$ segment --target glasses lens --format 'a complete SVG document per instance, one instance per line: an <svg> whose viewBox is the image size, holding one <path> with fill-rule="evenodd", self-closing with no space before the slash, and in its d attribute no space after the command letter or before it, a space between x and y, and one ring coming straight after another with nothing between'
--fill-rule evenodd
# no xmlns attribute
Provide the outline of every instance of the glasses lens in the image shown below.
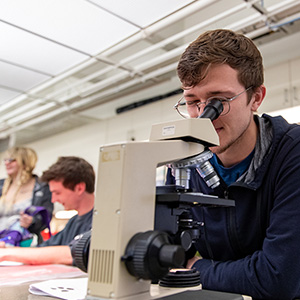
<svg viewBox="0 0 300 300"><path fill-rule="evenodd" d="M228 101L228 99L224 97L210 97L212 98L207 99L206 103L208 103L212 101L212 100L216 100L221 102L223 106L223 110L221 114L219 115L222 116L228 114L230 110L230 101Z"/></svg>
<svg viewBox="0 0 300 300"><path fill-rule="evenodd" d="M180 99L175 106L176 109L179 114L184 118L194 118L198 117L198 109L197 104L191 101L189 101L187 102L184 97L181 97Z"/></svg>
<svg viewBox="0 0 300 300"><path fill-rule="evenodd" d="M10 163L16 161L16 159L12 158L7 158L3 160L5 163Z"/></svg>
<svg viewBox="0 0 300 300"><path fill-rule="evenodd" d="M216 100L222 102L223 107L223 111L220 115L222 116L228 114L230 110L230 103L227 98L223 97L212 97L207 99L205 105L204 103L200 104L199 101L186 101L184 97L182 97L175 106L176 109L179 114L184 118L196 118L199 116L199 112L200 106L203 110L207 104L213 100Z"/></svg>

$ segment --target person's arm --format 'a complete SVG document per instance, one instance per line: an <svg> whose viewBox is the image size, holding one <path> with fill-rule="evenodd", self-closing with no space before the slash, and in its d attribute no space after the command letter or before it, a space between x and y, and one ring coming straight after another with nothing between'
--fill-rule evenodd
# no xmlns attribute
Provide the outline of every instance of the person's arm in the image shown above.
<svg viewBox="0 0 300 300"><path fill-rule="evenodd" d="M277 158L272 165L272 171L267 180L263 188L264 194L262 199L273 198L272 208L270 210L270 220L261 249L243 258L237 260L219 261L208 259L198 259L192 266L199 270L203 289L207 289L223 291L248 295L258 299L293 299L299 297L300 262L299 257L300 239L299 241L300 229L299 223L300 215L299 205L300 201L300 187L295 178L300 178L300 140L299 144L293 147L288 147L287 142L282 149L281 159ZM253 222L252 220L244 220L246 221Z"/></svg>
<svg viewBox="0 0 300 300"><path fill-rule="evenodd" d="M0 261L15 261L20 262L26 264L34 265L51 264L59 264L72 265L73 260L72 259L71 251L69 246L51 246L47 247L37 247L39 248L22 247L4 248L0 249Z"/></svg>

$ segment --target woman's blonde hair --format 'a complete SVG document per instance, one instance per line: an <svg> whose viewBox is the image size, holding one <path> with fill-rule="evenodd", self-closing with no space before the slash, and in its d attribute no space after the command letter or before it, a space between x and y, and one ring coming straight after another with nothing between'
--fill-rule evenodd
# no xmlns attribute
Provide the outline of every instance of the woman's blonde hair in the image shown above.
<svg viewBox="0 0 300 300"><path fill-rule="evenodd" d="M15 159L19 166L20 170L20 175L19 179L17 183L18 187L11 203L5 203L5 198L10 186L11 186L13 180L10 175L5 179L2 191L2 195L0 199L0 203L1 207L6 206L6 209L12 207L15 201L17 195L22 185L27 183L31 179L33 175L33 171L36 165L37 160L37 156L36 152L32 149L27 147L12 147L6 151L5 157Z"/></svg>

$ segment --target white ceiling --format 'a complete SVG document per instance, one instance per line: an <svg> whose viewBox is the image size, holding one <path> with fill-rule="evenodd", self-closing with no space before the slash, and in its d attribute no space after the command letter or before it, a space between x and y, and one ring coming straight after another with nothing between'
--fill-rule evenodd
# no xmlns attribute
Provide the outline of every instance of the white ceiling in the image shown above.
<svg viewBox="0 0 300 300"><path fill-rule="evenodd" d="M205 30L217 28L228 28L244 33L253 39L262 50L266 66L300 55L298 51L300 44L300 1L284 0L246 1L240 0L96 0L0 0L0 143L26 143L65 130L110 117L116 114L116 109L128 105L153 97L162 96L180 89L180 84L176 76L176 65L180 55L189 43Z"/></svg>

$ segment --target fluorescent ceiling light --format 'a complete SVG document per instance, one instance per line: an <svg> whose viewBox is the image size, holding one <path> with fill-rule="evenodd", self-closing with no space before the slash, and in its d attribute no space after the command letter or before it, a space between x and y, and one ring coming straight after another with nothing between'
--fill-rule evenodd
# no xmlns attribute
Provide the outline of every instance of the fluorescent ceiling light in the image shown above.
<svg viewBox="0 0 300 300"><path fill-rule="evenodd" d="M29 110L30 110L35 107L41 104L41 101L37 100L30 102L25 104L25 105L19 107L5 114L2 114L0 117L0 122L7 120L16 116L18 116L23 113Z"/></svg>
<svg viewBox="0 0 300 300"><path fill-rule="evenodd" d="M288 121L286 122L293 123L299 123L300 121L300 106L294 106L296 107L292 107L267 113L269 115L274 116L278 116L280 115Z"/></svg>
<svg viewBox="0 0 300 300"><path fill-rule="evenodd" d="M54 107L55 105L55 103L51 102L53 103L48 103L26 112L17 116L13 118L10 118L7 122L8 125L16 124L29 118L31 118L37 115Z"/></svg>
<svg viewBox="0 0 300 300"><path fill-rule="evenodd" d="M15 106L27 100L27 98L28 98L26 94L21 94L21 95L15 98L14 98L10 101L6 102L2 105L0 107L0 112L2 112Z"/></svg>

